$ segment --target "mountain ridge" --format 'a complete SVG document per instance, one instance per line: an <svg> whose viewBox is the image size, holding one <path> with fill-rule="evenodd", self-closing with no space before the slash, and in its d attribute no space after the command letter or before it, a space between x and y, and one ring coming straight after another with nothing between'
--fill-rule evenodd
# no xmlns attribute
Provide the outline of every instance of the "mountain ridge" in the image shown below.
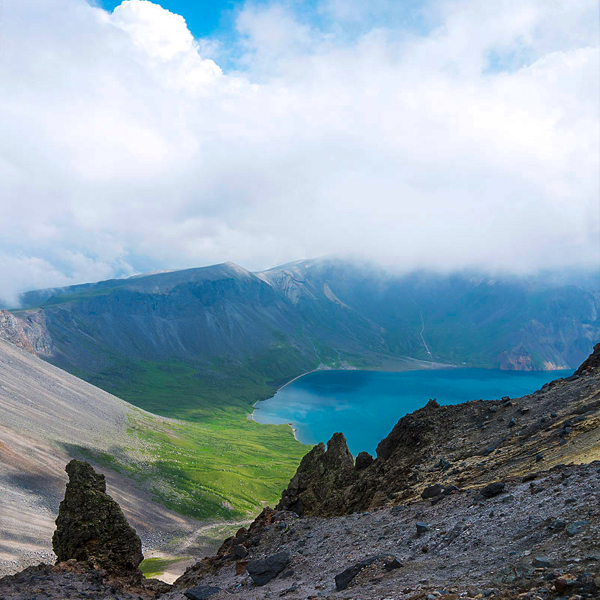
<svg viewBox="0 0 600 600"><path fill-rule="evenodd" d="M160 318L183 318L181 301L201 312L223 300L239 308L232 313L212 313L195 337L209 336L214 326L230 330L238 327L227 348L214 342L212 349L192 345L187 353L183 350L189 344L166 332L170 355L185 354L204 358L240 354L239 350L247 344L247 355L278 345L275 337L283 335L303 357L296 356L298 366L290 376L295 376L321 362L334 361L338 352L359 363L362 357L373 368L383 356L400 361L405 357L448 363L526 370L548 370L578 366L591 350L592 342L600 331L600 284L581 275L582 285L560 284L550 275L545 279L510 276L499 278L470 272L442 275L424 271L395 275L364 265L328 259L300 260L254 274L231 262L216 265L54 289L29 292L23 295L23 308L13 314L26 317L35 306L51 318L68 304L83 304L91 311L107 313L128 310L137 319L144 304ZM256 308L264 308L269 314L258 317ZM248 337L258 340L253 348ZM105 351L113 351L114 340ZM85 322L88 315L76 315ZM246 328L252 334L244 337ZM138 342L144 344L141 333Z"/></svg>
<svg viewBox="0 0 600 600"><path fill-rule="evenodd" d="M21 342L29 345L40 357L136 405L162 415L194 420L234 411L243 419L255 402L270 397L282 384L319 367L400 370L446 365L525 370L575 369L591 351L592 342L600 336L600 289L592 290L594 279L581 276L582 286L514 277L499 280L471 273L441 275L422 271L397 276L359 263L324 258L299 261L254 274L233 263L229 263L36 292L24 296L29 307L4 314L0 336L13 341L18 330Z"/></svg>

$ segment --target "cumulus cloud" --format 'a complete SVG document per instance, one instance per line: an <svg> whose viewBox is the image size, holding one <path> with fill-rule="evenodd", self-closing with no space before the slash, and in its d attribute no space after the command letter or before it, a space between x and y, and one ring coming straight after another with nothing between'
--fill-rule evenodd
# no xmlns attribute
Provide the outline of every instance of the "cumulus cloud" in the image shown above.
<svg viewBox="0 0 600 600"><path fill-rule="evenodd" d="M183 18L145 0L126 0L111 13L80 0L22 0L5 5L0 61L0 296L6 303L26 289L129 274L142 270L196 266L230 259L255 270L293 259L332 253L355 254L405 268L420 266L502 268L516 271L589 264L599 261L600 58L597 4L595 0L438 0L404 3L375 0L371 3L323 0L310 19L288 3L244 6L237 16L236 69L224 69L202 53L212 40L194 40Z"/></svg>

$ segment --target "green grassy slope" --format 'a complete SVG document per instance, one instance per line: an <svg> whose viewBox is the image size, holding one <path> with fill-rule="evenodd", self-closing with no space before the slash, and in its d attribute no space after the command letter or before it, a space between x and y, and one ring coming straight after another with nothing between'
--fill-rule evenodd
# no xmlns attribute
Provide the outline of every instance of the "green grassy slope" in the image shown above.
<svg viewBox="0 0 600 600"><path fill-rule="evenodd" d="M257 372L249 368L228 377L226 365L213 365L208 369L178 361L163 363L151 362L124 363L100 374L90 375L79 372L80 376L143 409L173 419L159 423L146 417L142 412L130 422L129 434L143 440L147 455L134 462L121 460L118 455L86 455L90 459L112 469L124 471L147 485L155 498L169 508L181 514L202 519L237 519L257 512L263 503L275 503L295 471L300 460L309 448L296 441L289 425L260 425L247 418L255 401L271 396L277 388Z"/></svg>
<svg viewBox="0 0 600 600"><path fill-rule="evenodd" d="M144 476L151 478L150 488L155 498L171 509L185 515L203 519L221 519L240 518L256 512L263 502L272 504L277 501L283 489L297 468L297 464L308 448L296 442L288 426L263 426L246 419L245 415L224 413L209 421L168 423L159 428L147 428L142 418L138 423L132 423L133 433L146 442L152 461L146 466Z"/></svg>

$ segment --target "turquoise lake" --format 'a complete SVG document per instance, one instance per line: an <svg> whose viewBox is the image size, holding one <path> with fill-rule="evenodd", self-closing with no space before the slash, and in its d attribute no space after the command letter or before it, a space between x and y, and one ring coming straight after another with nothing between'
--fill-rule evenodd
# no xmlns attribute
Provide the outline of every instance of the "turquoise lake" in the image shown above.
<svg viewBox="0 0 600 600"><path fill-rule="evenodd" d="M402 372L351 371L319 371L303 376L278 391L273 398L257 403L253 417L257 422L274 424L293 423L299 441L308 444L328 441L334 432L342 431L346 436L350 450L355 455L364 449L374 455L378 442L386 436L401 417L422 407L432 398L444 405L479 399L497 399L503 396L518 397L535 391L551 380L571 375L573 371L519 372L482 369L446 369Z"/></svg>

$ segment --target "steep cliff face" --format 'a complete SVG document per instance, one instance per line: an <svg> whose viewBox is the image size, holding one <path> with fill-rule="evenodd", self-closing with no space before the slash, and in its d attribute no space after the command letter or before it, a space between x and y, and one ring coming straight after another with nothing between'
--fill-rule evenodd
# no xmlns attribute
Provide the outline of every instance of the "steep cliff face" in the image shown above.
<svg viewBox="0 0 600 600"><path fill-rule="evenodd" d="M332 294L339 305L348 307L381 327L383 343L391 353L448 363L501 368L515 370L549 370L568 367L574 368L583 361L600 335L600 282L596 276L568 279L547 274L536 277L494 277L468 272L445 274L423 271L398 274L367 265L325 259L314 261L302 261L267 271L261 275L300 305L321 303Z"/></svg>

